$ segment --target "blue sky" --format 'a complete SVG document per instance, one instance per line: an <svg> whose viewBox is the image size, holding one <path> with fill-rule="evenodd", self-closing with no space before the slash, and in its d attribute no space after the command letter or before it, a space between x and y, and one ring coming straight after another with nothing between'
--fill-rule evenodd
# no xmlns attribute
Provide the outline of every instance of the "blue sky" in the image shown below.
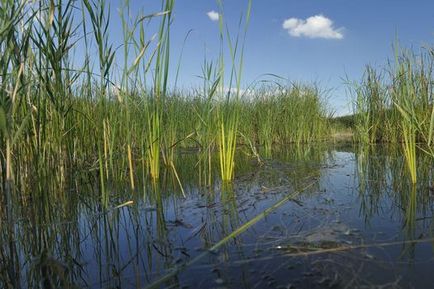
<svg viewBox="0 0 434 289"><path fill-rule="evenodd" d="M339 115L350 111L343 81L346 75L351 79L358 80L362 75L364 68L368 63L381 68L393 54L392 45L397 35L401 46L413 48L417 50L421 47L432 45L434 38L434 1L386 0L269 0L253 0L250 26L248 32L245 53L244 85L267 73L273 73L292 81L317 82L323 87L331 89L329 102ZM219 46L218 31L218 22L211 20L207 13L211 11L218 11L218 6L214 0L176 0L172 33L173 58L177 59L185 37L188 31L193 30L184 48L179 82L186 88L200 84L199 77L205 53L209 59L216 58ZM246 11L247 0L225 0L224 5L224 18L235 33L241 14ZM131 0L131 6L135 13L142 9L145 15L159 10L160 1L150 0ZM121 38L119 25L114 18L112 36ZM119 0L109 0L113 12L119 5ZM293 18L284 26L284 21ZM117 12L112 17L117 18Z"/></svg>

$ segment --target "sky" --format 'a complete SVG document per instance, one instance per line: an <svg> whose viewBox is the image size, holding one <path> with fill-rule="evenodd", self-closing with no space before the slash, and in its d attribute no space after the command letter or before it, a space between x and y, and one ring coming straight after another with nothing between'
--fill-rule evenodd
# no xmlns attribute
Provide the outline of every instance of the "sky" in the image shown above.
<svg viewBox="0 0 434 289"><path fill-rule="evenodd" d="M422 47L431 47L434 41L434 0L428 0L294 0L253 0L250 23L247 34L245 49L243 82L245 86L259 79L266 78L265 74L275 74L290 81L303 82L315 82L328 91L329 104L338 116L351 113L351 99L346 94L345 79L358 80L362 77L365 66L369 64L379 68L384 67L389 59L393 58L393 44L398 38L401 47L411 48L417 51ZM181 86L186 88L200 85L200 75L205 54L208 59L216 59L219 49L219 36L218 19L221 15L215 0L177 0L173 14L174 18L171 41L173 62L177 62L182 48L181 73L178 82ZM248 0L223 0L223 16L231 31L235 34L241 15L245 14ZM149 14L160 10L160 1L150 0L130 0L132 10L138 13ZM118 17L114 13L111 30L112 38L122 38ZM109 0L113 12L119 5L119 0ZM191 29L190 35L184 44L184 39Z"/></svg>

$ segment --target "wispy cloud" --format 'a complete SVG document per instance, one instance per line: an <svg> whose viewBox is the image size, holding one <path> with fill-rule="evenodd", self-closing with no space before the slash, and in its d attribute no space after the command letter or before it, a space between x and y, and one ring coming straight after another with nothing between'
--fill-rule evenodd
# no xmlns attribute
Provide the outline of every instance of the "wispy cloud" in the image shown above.
<svg viewBox="0 0 434 289"><path fill-rule="evenodd" d="M207 15L211 21L218 21L220 16L219 13L213 10L208 12L207 11Z"/></svg>
<svg viewBox="0 0 434 289"><path fill-rule="evenodd" d="M344 36L342 32L344 28L339 28L337 29L333 27L333 21L330 19L320 14L320 15L311 16L306 19L291 18L287 19L283 22L282 26L291 36L296 37L321 38L328 39L343 39Z"/></svg>

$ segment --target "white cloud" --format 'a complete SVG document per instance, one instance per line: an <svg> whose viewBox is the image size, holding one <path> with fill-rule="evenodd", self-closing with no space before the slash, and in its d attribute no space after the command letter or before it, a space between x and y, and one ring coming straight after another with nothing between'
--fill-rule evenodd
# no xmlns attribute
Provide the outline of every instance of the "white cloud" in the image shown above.
<svg viewBox="0 0 434 289"><path fill-rule="evenodd" d="M211 21L218 21L220 16L219 13L213 10L208 12L207 11L207 15Z"/></svg>
<svg viewBox="0 0 434 289"><path fill-rule="evenodd" d="M344 36L342 32L343 28L339 28L337 29L333 27L333 21L330 19L320 14L320 15L311 16L306 19L291 18L287 19L283 22L282 26L291 36L298 37L318 38L333 39L343 39Z"/></svg>

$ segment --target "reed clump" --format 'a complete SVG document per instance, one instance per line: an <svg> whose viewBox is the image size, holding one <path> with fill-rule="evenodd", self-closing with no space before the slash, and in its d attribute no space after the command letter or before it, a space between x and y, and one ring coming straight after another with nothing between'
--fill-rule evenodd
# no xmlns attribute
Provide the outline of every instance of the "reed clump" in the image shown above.
<svg viewBox="0 0 434 289"><path fill-rule="evenodd" d="M361 83L355 86L353 90L355 97L354 105L355 119L355 139L362 144L368 144L381 142L402 143L405 158L412 183L416 183L416 157L418 149L434 157L433 146L434 113L433 102L433 74L434 54L432 50L422 49L419 54L397 48L395 52L395 60L386 68L380 72L369 66L366 70L365 75Z"/></svg>
<svg viewBox="0 0 434 289"><path fill-rule="evenodd" d="M128 184L133 191L148 178L157 181L163 166L177 175L176 150L194 147L198 152L198 170L207 185L212 181L211 170L215 152L219 152L220 175L223 179L230 180L234 177L235 151L238 145L264 146L268 152L274 144L314 142L326 139L329 131L327 106L319 91L314 85L283 85L243 90L242 84L244 44L250 15L250 0L240 34L233 38L223 20L223 11L220 22L221 53L216 61L205 60L202 71L204 83L200 90L178 91L169 87L172 14L176 3L172 0L161 0L161 11L147 15L132 12L129 1L122 2L118 10L122 25L121 45L117 48L109 30L112 17L110 2L103 0L45 0L35 3L22 0L4 0L0 8L0 177L2 191L24 191L36 183L44 188L44 180L55 179L60 188L66 188L74 182L78 172L90 174L105 204L110 197L111 187L121 183ZM229 51L230 60L225 64L225 49ZM146 37L152 28L156 28L154 36ZM82 57L76 57L78 50ZM98 57L92 58L95 51Z"/></svg>

